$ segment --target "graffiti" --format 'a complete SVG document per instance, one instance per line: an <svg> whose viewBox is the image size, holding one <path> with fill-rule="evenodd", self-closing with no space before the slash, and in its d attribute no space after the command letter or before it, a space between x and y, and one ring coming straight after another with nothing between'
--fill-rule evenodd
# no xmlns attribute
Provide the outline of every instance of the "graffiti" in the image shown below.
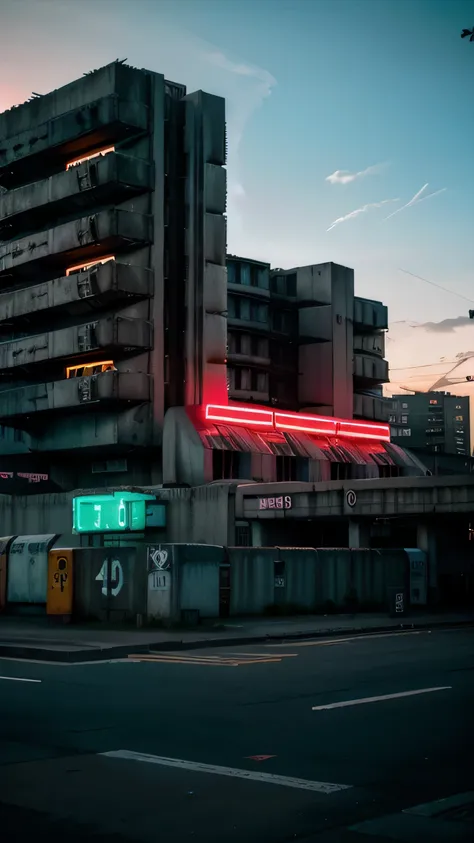
<svg viewBox="0 0 474 843"><path fill-rule="evenodd" d="M147 550L148 569L153 568L160 571L168 570L171 566L171 561L169 558L168 551L160 548L148 547Z"/></svg>
<svg viewBox="0 0 474 843"><path fill-rule="evenodd" d="M119 594L124 584L124 577L122 565L118 559L106 559L103 564L96 578L96 581L102 582L102 594L107 597L110 593L114 598Z"/></svg>

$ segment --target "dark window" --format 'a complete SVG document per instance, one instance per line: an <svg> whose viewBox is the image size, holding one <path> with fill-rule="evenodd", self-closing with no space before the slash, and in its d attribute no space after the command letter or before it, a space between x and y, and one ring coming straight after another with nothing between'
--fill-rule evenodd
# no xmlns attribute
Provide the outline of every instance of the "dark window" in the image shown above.
<svg viewBox="0 0 474 843"><path fill-rule="evenodd" d="M286 291L288 296L296 297L296 288L297 278L296 273L292 273L286 277Z"/></svg>
<svg viewBox="0 0 474 843"><path fill-rule="evenodd" d="M351 479L351 464L335 462L331 462L331 480L336 480Z"/></svg>
<svg viewBox="0 0 474 843"><path fill-rule="evenodd" d="M295 457L289 456L276 456L276 476L277 482L293 481L297 479L297 461Z"/></svg>
<svg viewBox="0 0 474 843"><path fill-rule="evenodd" d="M236 546L241 547L248 547L251 545L250 534L250 529L249 525L237 525L235 529L235 540Z"/></svg>
<svg viewBox="0 0 474 843"><path fill-rule="evenodd" d="M386 478L397 477L401 476L401 470L399 466L391 465L379 465L379 478Z"/></svg>
<svg viewBox="0 0 474 843"><path fill-rule="evenodd" d="M215 449L213 452L213 480L228 479L238 478L239 460L240 454L236 451Z"/></svg>

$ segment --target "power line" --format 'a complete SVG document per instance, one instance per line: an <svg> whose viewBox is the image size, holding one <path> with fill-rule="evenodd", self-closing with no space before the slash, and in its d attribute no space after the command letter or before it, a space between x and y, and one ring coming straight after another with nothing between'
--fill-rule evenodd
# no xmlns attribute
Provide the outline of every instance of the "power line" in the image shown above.
<svg viewBox="0 0 474 843"><path fill-rule="evenodd" d="M398 267L399 271L408 275L412 277L423 281L428 284L437 288L447 293L469 302L470 304L474 304L474 301L452 290L450 290L444 287L443 286L423 277L402 268Z"/></svg>

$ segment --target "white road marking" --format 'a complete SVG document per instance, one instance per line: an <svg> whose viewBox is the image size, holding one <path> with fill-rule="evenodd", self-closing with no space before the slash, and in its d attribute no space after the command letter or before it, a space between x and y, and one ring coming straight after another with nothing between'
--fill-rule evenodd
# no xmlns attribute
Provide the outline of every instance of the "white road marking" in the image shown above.
<svg viewBox="0 0 474 843"><path fill-rule="evenodd" d="M328 783L252 771L177 759L145 754L127 750L119 750L100 753L101 756L118 759L149 763L178 769L244 779L283 786L329 794L343 790L350 789L351 785Z"/></svg>
<svg viewBox="0 0 474 843"><path fill-rule="evenodd" d="M424 694L434 692L452 689L452 686L443 686L396 693L385 695L362 698L312 707L312 711L318 711L334 709L347 707L369 703L401 698Z"/></svg>
<svg viewBox="0 0 474 843"><path fill-rule="evenodd" d="M22 678L7 676L0 676L0 680L11 681L27 682L32 683L40 683L43 681L39 679Z"/></svg>
<svg viewBox="0 0 474 843"><path fill-rule="evenodd" d="M362 640L387 638L413 635L430 634L432 630L422 631L404 631L388 633L374 634L361 634L345 638L338 638L329 640L323 639L302 639L301 641L283 642L276 644L267 644L266 647L292 647L294 648L302 646L323 646L332 645Z"/></svg>

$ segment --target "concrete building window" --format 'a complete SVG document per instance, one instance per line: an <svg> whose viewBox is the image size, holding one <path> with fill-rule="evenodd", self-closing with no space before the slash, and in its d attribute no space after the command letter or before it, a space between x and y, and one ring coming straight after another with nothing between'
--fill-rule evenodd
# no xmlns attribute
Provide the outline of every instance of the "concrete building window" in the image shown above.
<svg viewBox="0 0 474 843"><path fill-rule="evenodd" d="M331 462L331 480L340 480L351 479L351 464L347 463Z"/></svg>
<svg viewBox="0 0 474 843"><path fill-rule="evenodd" d="M410 437L411 435L411 430L410 428L406 428L401 431L402 436Z"/></svg>
<svg viewBox="0 0 474 843"><path fill-rule="evenodd" d="M116 371L114 361L108 360L110 361L90 362L72 366L66 368L66 378L68 379L73 378L86 377L109 371Z"/></svg>
<svg viewBox="0 0 474 843"><path fill-rule="evenodd" d="M258 281L257 285L259 288L268 290L270 285L269 274L268 268L262 269L258 268Z"/></svg>
<svg viewBox="0 0 474 843"><path fill-rule="evenodd" d="M458 422L463 422L463 416L461 415L459 415L455 417L455 421Z"/></svg>
<svg viewBox="0 0 474 843"><path fill-rule="evenodd" d="M297 277L296 272L286 276L286 294L292 297L296 297L296 293Z"/></svg>
<svg viewBox="0 0 474 843"><path fill-rule="evenodd" d="M234 379L234 385L235 389L242 390L251 390L251 370L247 368L239 368L235 370Z"/></svg>
<svg viewBox="0 0 474 843"><path fill-rule="evenodd" d="M276 458L276 478L277 482L282 482L295 481L297 478L297 457L277 455Z"/></svg>
<svg viewBox="0 0 474 843"><path fill-rule="evenodd" d="M402 410L408 409L408 404L406 403L402 403L401 408L402 406ZM436 401L435 403L437 403Z"/></svg>
<svg viewBox="0 0 474 843"><path fill-rule="evenodd" d="M245 286L250 286L251 282L251 277L250 266L247 264L241 264L241 272L240 283Z"/></svg>
<svg viewBox="0 0 474 843"><path fill-rule="evenodd" d="M213 455L213 480L230 479L236 479L239 475L239 452L227 450L214 449L212 453Z"/></svg>
<svg viewBox="0 0 474 843"><path fill-rule="evenodd" d="M228 262L227 267L227 277L228 283L233 284L237 283L236 278L236 272L237 266L236 264L232 262Z"/></svg>
<svg viewBox="0 0 474 843"><path fill-rule="evenodd" d="M235 528L235 545L238 547L247 547L251 546L251 533L249 524L243 524L241 525L237 524Z"/></svg>
<svg viewBox="0 0 474 843"><path fill-rule="evenodd" d="M402 415L401 418L401 424L407 424L408 422L408 416L406 415Z"/></svg>
<svg viewBox="0 0 474 843"><path fill-rule="evenodd" d="M390 414L389 417L389 423L395 423L397 419L395 414Z"/></svg>

